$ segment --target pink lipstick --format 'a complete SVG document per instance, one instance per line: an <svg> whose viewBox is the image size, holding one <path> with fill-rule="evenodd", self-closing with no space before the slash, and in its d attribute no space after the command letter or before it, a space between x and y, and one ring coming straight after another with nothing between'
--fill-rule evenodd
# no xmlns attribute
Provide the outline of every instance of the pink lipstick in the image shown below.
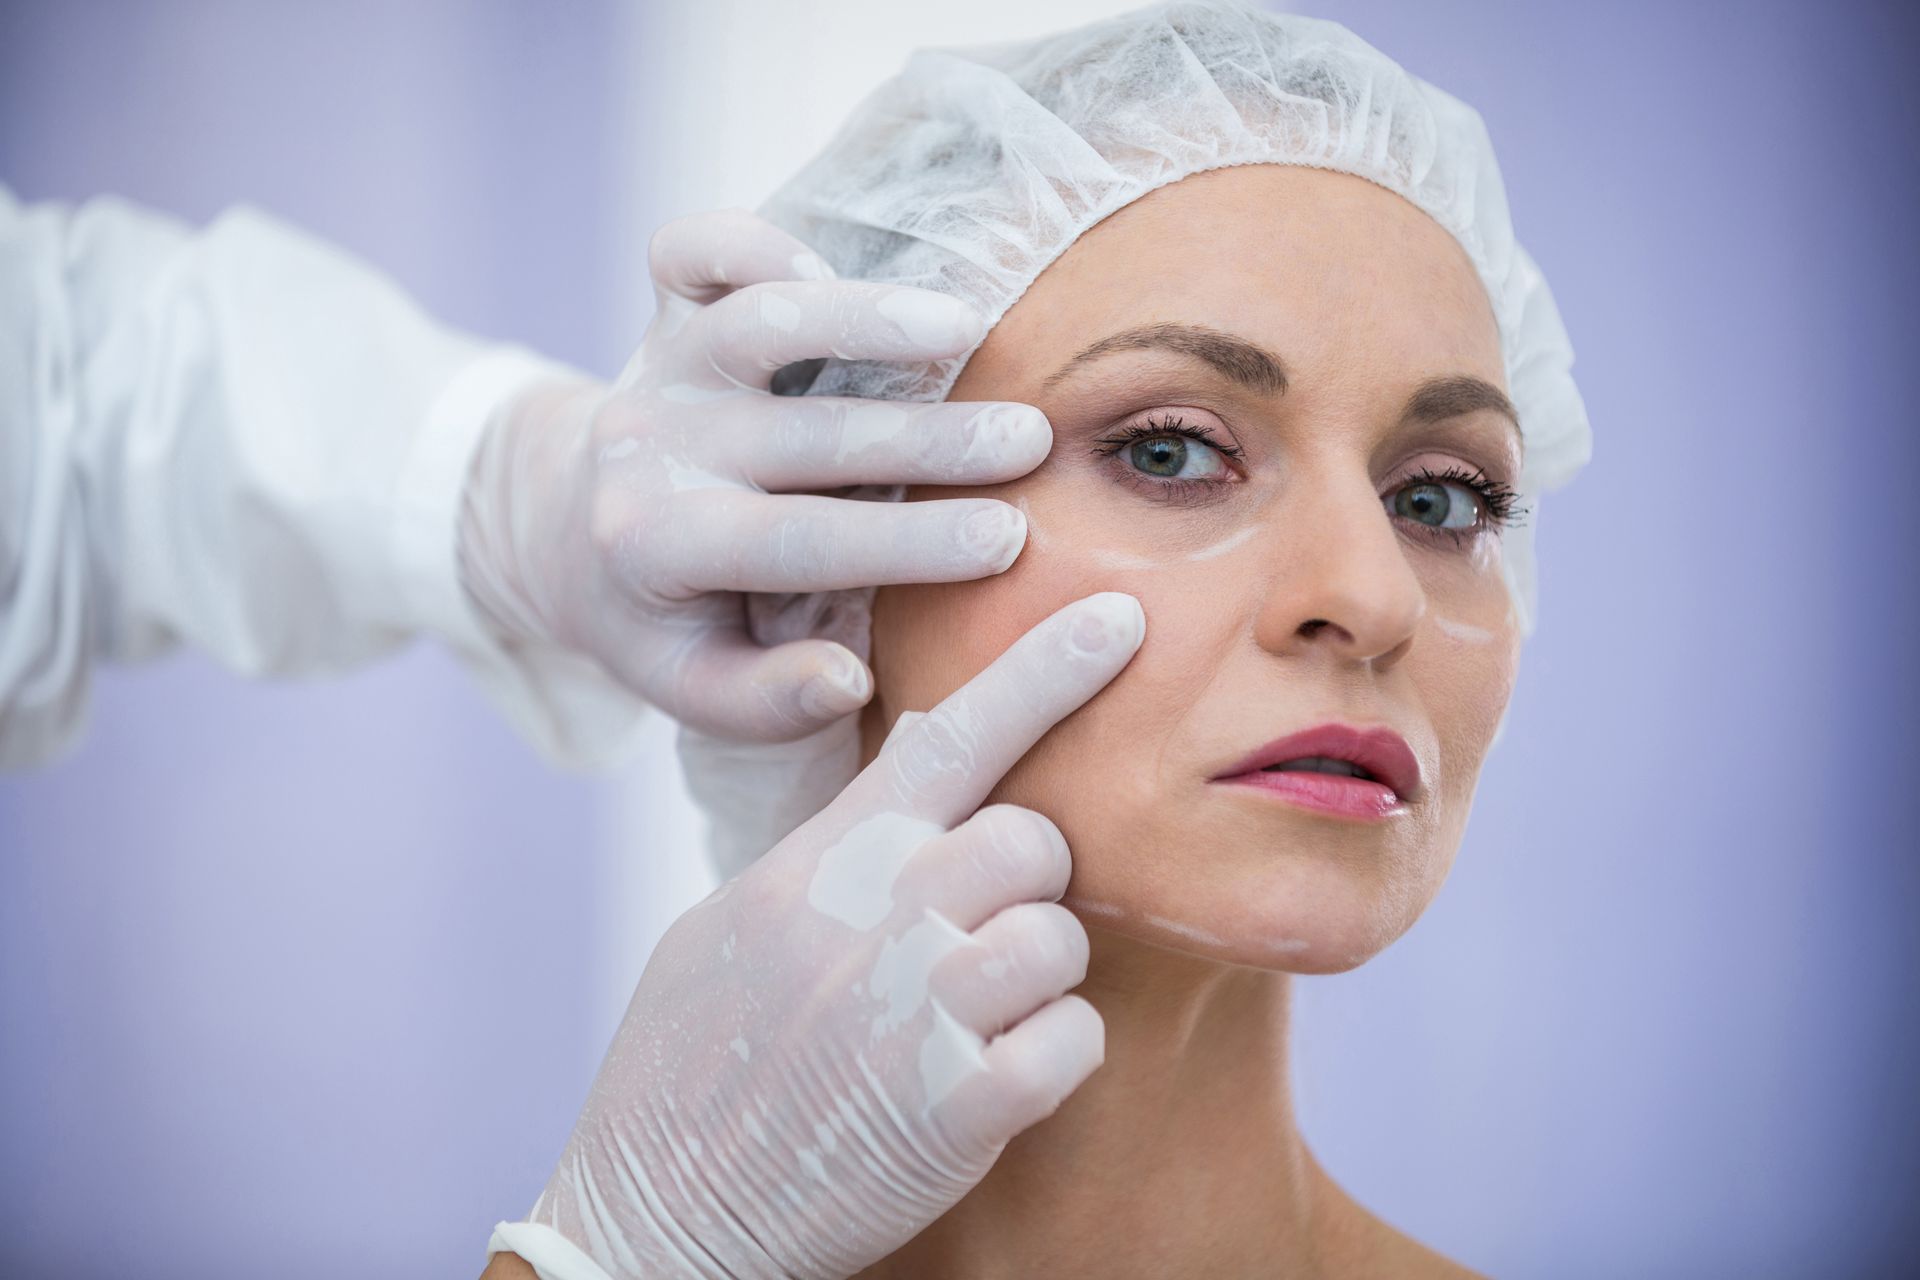
<svg viewBox="0 0 1920 1280"><path fill-rule="evenodd" d="M1420 798L1422 789L1419 763L1403 737L1386 728L1362 729L1330 723L1297 733L1266 745L1216 777L1213 782L1255 788L1303 808L1347 818L1376 821L1386 819Z"/></svg>

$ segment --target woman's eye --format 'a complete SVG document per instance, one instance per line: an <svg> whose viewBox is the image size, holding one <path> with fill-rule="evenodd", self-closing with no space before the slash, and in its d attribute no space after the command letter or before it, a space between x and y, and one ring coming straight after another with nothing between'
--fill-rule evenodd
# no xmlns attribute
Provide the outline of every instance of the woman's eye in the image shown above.
<svg viewBox="0 0 1920 1280"><path fill-rule="evenodd" d="M1128 446L1127 453L1130 463L1142 473L1165 479L1210 479L1228 474L1228 469L1219 451L1202 442L1178 435L1157 435L1136 440Z"/></svg>
<svg viewBox="0 0 1920 1280"><path fill-rule="evenodd" d="M1427 481L1404 486L1388 496L1388 507L1393 514L1435 528L1461 529L1472 527L1480 521L1480 502L1474 491L1465 485L1440 481Z"/></svg>

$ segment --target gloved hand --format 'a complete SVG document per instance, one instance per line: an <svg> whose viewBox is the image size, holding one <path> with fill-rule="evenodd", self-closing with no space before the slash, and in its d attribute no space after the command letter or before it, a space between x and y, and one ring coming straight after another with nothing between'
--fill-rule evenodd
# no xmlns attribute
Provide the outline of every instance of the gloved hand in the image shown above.
<svg viewBox="0 0 1920 1280"><path fill-rule="evenodd" d="M1058 903L1071 873L1066 841L1046 817L1012 805L976 806L1041 735L1107 684L1142 642L1145 619L1132 597L1108 592L1073 603L1039 624L980 675L924 716L903 715L875 761L822 812L672 925L649 962L561 1161L528 1220L545 1228L503 1224L494 1240L554 1277L591 1275L582 1252L612 1277L846 1277L897 1249L974 1187L1012 1137L1051 1112L1103 1060L1103 1024L1089 1003L1064 993L1084 979L1089 945L1080 922Z"/></svg>
<svg viewBox="0 0 1920 1280"><path fill-rule="evenodd" d="M741 592L798 593L905 582L961 581L1004 571L1024 544L1025 520L1014 507L988 498L883 505L808 492L868 484L993 484L1033 469L1051 449L1051 429L1039 410L1018 404L880 402L770 394L772 375L786 364L819 357L925 362L969 352L984 332L984 321L962 302L929 291L833 280L827 264L794 238L744 211L682 218L658 231L650 251L659 311L617 386L543 384L518 397L487 430L472 469L459 530L462 576L470 596L509 643L554 646L592 658L641 697L691 727L736 740L783 741L802 736L866 703L871 673L847 647L818 637L764 649L747 635Z"/></svg>

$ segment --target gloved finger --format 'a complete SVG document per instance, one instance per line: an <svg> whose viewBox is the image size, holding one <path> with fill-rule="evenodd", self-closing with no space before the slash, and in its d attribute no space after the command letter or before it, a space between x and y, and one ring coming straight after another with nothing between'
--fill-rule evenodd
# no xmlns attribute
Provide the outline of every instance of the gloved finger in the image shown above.
<svg viewBox="0 0 1920 1280"><path fill-rule="evenodd" d="M931 908L964 930L975 929L1017 903L1055 902L1065 893L1071 873L1071 859L1065 838L1049 818L1021 806L1001 804L985 807L959 826L922 846L903 870L895 890L895 900L915 911Z"/></svg>
<svg viewBox="0 0 1920 1280"><path fill-rule="evenodd" d="M681 495L648 557L645 582L632 585L678 597L713 591L802 593L898 583L963 581L998 573L1010 565L1025 541L1025 518L1016 508L994 499L950 499L898 504L804 495L765 495L715 488Z"/></svg>
<svg viewBox="0 0 1920 1280"><path fill-rule="evenodd" d="M818 357L919 363L960 355L973 348L984 334L984 320L970 306L946 295L908 287L844 281L763 283L740 289L700 311L681 334L725 382L765 390L775 371L793 362Z"/></svg>
<svg viewBox="0 0 1920 1280"><path fill-rule="evenodd" d="M882 743L882 751L893 741L895 737L907 729L914 723L923 718L926 713L909 710L905 710L898 713L886 739Z"/></svg>
<svg viewBox="0 0 1920 1280"><path fill-rule="evenodd" d="M706 441L743 478L765 490L813 490L860 484L991 484L1009 481L1036 468L1051 449L1052 431L1045 414L1030 406L1012 403L946 403L920 404L821 397L755 397L734 401L724 409L721 430Z"/></svg>
<svg viewBox="0 0 1920 1280"><path fill-rule="evenodd" d="M732 209L693 214L667 223L655 233L649 245L649 268L657 292L702 304L711 302L739 287L771 281L832 279L835 273L819 255L795 237L746 210Z"/></svg>
<svg viewBox="0 0 1920 1280"><path fill-rule="evenodd" d="M929 991L958 1022L983 1037L992 1037L1078 986L1086 977L1090 945L1084 928L1070 910L1050 902L1026 902L1007 908L972 933L975 945L952 950L937 961L929 978Z"/></svg>
<svg viewBox="0 0 1920 1280"><path fill-rule="evenodd" d="M648 701L689 728L730 740L778 743L799 739L862 707L872 694L872 677L866 666L846 647L826 640L798 640L766 649L741 631L709 630L669 661L628 666L616 651L609 660L617 675Z"/></svg>
<svg viewBox="0 0 1920 1280"><path fill-rule="evenodd" d="M1027 632L985 670L896 737L848 789L848 799L870 811L893 808L952 828L973 812L1012 765L1052 727L1094 696L1126 665L1144 638L1145 620L1138 601L1124 593L1095 594L1065 606Z"/></svg>
<svg viewBox="0 0 1920 1280"><path fill-rule="evenodd" d="M935 1105L932 1115L959 1149L995 1155L1013 1137L1049 1115L1104 1061L1104 1024L1098 1012L1080 996L1067 995L1046 1005L987 1045L980 1053L981 1065Z"/></svg>

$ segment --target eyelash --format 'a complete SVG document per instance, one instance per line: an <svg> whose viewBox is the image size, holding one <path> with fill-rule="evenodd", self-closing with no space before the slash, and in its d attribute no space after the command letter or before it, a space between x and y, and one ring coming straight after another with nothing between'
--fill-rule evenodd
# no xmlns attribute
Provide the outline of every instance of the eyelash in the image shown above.
<svg viewBox="0 0 1920 1280"><path fill-rule="evenodd" d="M1468 535L1490 528L1509 528L1523 523L1528 510L1510 487L1489 477L1482 469L1450 466L1443 469L1424 468L1404 478L1394 490L1422 484L1455 483L1473 491L1479 500L1483 519L1474 527L1466 529L1435 527L1413 522L1419 536L1450 539L1458 547ZM1175 435L1202 443L1236 464L1244 457L1244 448L1221 440L1205 428L1190 425L1174 415L1129 424L1095 441L1094 453L1111 459L1136 441ZM1216 495L1222 482L1151 478L1130 467L1125 470L1130 482L1156 500L1185 506Z"/></svg>
<svg viewBox="0 0 1920 1280"><path fill-rule="evenodd" d="M1099 456L1112 458L1137 441L1168 436L1179 436L1206 445L1236 465L1244 455L1244 448L1220 439L1206 428L1187 424L1183 419L1170 414L1158 419L1152 417L1120 428L1113 434L1096 440L1094 451ZM1124 472L1137 489L1156 500L1175 505L1189 505L1216 496L1223 482L1153 478L1128 466Z"/></svg>
<svg viewBox="0 0 1920 1280"><path fill-rule="evenodd" d="M1481 519L1474 527L1463 529L1437 527L1411 521L1418 535L1432 538L1447 537L1458 547L1467 536L1488 529L1510 528L1523 523L1527 510L1510 487L1487 476L1485 472L1477 468L1469 469L1455 465L1439 470L1426 468L1401 480L1391 492L1426 483L1453 483L1472 490L1478 498L1481 509Z"/></svg>

